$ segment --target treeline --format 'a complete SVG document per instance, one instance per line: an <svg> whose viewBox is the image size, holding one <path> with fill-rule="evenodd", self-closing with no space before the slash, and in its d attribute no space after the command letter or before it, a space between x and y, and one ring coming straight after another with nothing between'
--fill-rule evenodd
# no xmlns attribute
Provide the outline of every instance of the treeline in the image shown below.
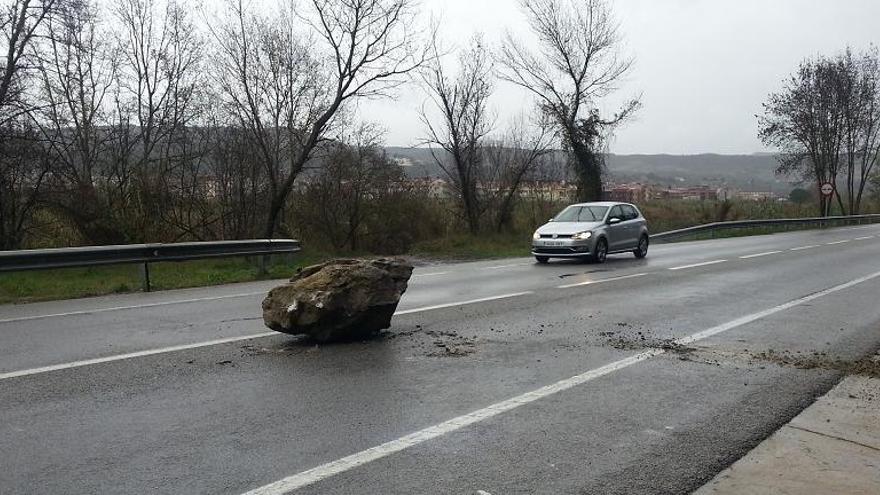
<svg viewBox="0 0 880 495"><path fill-rule="evenodd" d="M296 180L322 156L335 157L356 149L376 155L376 142L350 144L337 138L354 125L346 118L352 101L387 91L426 60L415 12L408 1L367 1L315 0L307 15L294 10L292 3L280 4L278 12L261 13L243 3L230 0L207 23L196 24L196 12L176 0L11 0L4 6L2 24L6 46L0 90L0 248L7 249L42 243L41 236L91 244L269 237L281 234ZM370 161L368 168L385 168L390 181L395 168L384 159ZM329 50L316 46L320 40Z"/></svg>
<svg viewBox="0 0 880 495"><path fill-rule="evenodd" d="M605 135L638 105L634 101L612 118L600 118L595 105L628 69L631 62L615 54L619 35L604 0L521 0L534 32L547 46L534 52L509 35L497 54L478 37L460 51L455 71L436 35L441 26L431 25L412 0L316 0L275 3L268 12L240 0L224 0L215 11L195 10L181 0L6 0L0 15L2 54L0 72L0 250L63 244L102 244L309 235L337 248L401 251L411 240L442 231L503 231L515 228L512 218L523 182L536 174L551 147L565 150L582 199L600 198ZM358 121L358 101L391 96L399 86L414 82L422 84L434 104L422 109L425 141L446 173L450 199L430 200L432 184L408 180L384 153L378 125ZM488 101L497 78L516 83L535 96L522 110L533 115L509 126L497 125Z"/></svg>
<svg viewBox="0 0 880 495"><path fill-rule="evenodd" d="M778 148L782 151L778 173L799 175L815 185L815 192L825 183L831 183L834 192L832 196L817 195L820 215L828 215L834 205L844 216L863 212L866 197L873 191L880 190L880 177L875 166L880 156L880 57L875 46L862 53L856 53L848 48L842 53L833 57L823 56L804 60L796 72L787 79L781 91L770 95L764 106L764 114L759 117L759 137L767 144Z"/></svg>
<svg viewBox="0 0 880 495"><path fill-rule="evenodd" d="M50 246L293 236L338 250L403 252L414 242L451 233L524 232L545 219L561 201L601 199L608 136L640 107L636 98L609 116L597 111L600 100L612 92L633 63L618 51L621 38L607 0L520 0L520 6L540 46L530 47L510 33L493 44L477 35L454 51L442 46L437 34L443 26L432 25L413 0L317 0L278 2L267 12L241 0L222 0L214 11L196 10L180 0L0 0L0 231L0 249ZM877 51L806 62L782 93L770 97L760 136L785 151L784 171L796 170L812 180L837 182L840 210L858 213L878 155ZM358 110L362 100L391 97L403 84L417 84L425 91L426 103L420 110L423 142L444 174L443 191L429 181L408 180L400 166L384 154L381 123L362 122ZM514 122L499 123L491 101L498 80L515 85L531 96ZM574 194L532 187L524 202L524 185L557 181L564 176L574 179Z"/></svg>

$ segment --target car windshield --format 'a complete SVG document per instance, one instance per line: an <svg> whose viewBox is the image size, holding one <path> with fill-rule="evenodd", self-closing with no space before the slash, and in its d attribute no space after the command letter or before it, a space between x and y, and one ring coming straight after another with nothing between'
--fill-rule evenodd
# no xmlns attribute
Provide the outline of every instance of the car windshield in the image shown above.
<svg viewBox="0 0 880 495"><path fill-rule="evenodd" d="M601 206L570 206L564 210L554 218L554 222L594 222L601 221L604 217L609 207Z"/></svg>

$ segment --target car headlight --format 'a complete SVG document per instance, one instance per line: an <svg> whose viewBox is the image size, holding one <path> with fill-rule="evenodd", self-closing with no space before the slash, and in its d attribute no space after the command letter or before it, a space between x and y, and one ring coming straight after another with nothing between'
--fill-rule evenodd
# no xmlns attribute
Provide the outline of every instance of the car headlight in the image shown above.
<svg viewBox="0 0 880 495"><path fill-rule="evenodd" d="M540 234L537 232L536 231L533 235L533 239L536 240L540 239Z"/></svg>
<svg viewBox="0 0 880 495"><path fill-rule="evenodd" d="M580 240L586 240L591 238L592 236L592 232L588 231L584 232L581 232L574 235L573 234L573 239Z"/></svg>

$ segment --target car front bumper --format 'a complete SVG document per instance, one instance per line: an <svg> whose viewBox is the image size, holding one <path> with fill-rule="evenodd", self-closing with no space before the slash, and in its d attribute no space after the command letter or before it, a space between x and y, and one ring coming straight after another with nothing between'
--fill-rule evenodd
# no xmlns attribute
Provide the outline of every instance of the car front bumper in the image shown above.
<svg viewBox="0 0 880 495"><path fill-rule="evenodd" d="M532 247L532 254L535 256L560 257L577 257L590 255L592 251L592 244L591 239L584 240L566 239L539 239L533 240Z"/></svg>

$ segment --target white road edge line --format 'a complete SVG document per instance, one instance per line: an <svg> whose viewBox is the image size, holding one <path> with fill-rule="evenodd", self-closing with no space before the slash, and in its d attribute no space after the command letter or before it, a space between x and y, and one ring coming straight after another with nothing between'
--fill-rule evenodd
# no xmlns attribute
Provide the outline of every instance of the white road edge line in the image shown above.
<svg viewBox="0 0 880 495"><path fill-rule="evenodd" d="M9 372L0 372L0 380L44 373L54 371L81 367L153 355L237 342L245 340L283 335L273 331L269 332L238 336L196 343L179 345L96 358ZM394 315L403 315L450 307L460 306L532 294L533 291L522 292L489 297L471 300L397 311Z"/></svg>
<svg viewBox="0 0 880 495"><path fill-rule="evenodd" d="M258 292L242 293L228 295L176 300L142 304L92 309L58 313L16 317L4 319L0 319L0 324L57 317L94 314L99 313L118 311L133 309L148 308L160 306L219 300L248 297L266 294L267 290Z"/></svg>
<svg viewBox="0 0 880 495"><path fill-rule="evenodd" d="M159 354L199 348L203 347L230 343L276 335L281 335L277 332L273 331L243 336L239 336L197 343L180 345L134 352L125 354L109 356L53 365L10 372L0 373L0 380L44 373L54 371L80 367L141 357Z"/></svg>
<svg viewBox="0 0 880 495"><path fill-rule="evenodd" d="M114 307L102 308L36 315L0 319L0 324L51 318L92 314L162 306L219 300L248 297L265 294L269 291L254 292L219 296L166 301L134 305L118 306ZM434 272L436 273L418 274L414 274L411 278L422 277L428 277L445 275L452 272Z"/></svg>
<svg viewBox="0 0 880 495"><path fill-rule="evenodd" d="M855 238L855 240L861 241L862 240L868 240L873 239L876 237L873 235L869 236L867 236L859 237Z"/></svg>
<svg viewBox="0 0 880 495"><path fill-rule="evenodd" d="M449 272L435 272L433 273L419 274L415 274L410 278L423 277L428 277L445 275L451 273Z"/></svg>
<svg viewBox="0 0 880 495"><path fill-rule="evenodd" d="M652 349L608 364L603 366L491 405L382 444L293 475L247 492L243 495L281 495L312 484L435 438L448 434L506 412L580 385L664 353L663 349ZM676 340L678 344L686 345L724 332L862 283L880 277L880 271L759 312L753 313L731 321Z"/></svg>
<svg viewBox="0 0 880 495"><path fill-rule="evenodd" d="M739 259L750 259L755 258L777 254L781 253L782 251L777 250L775 251L771 251L754 254L742 256L739 257Z"/></svg>
<svg viewBox="0 0 880 495"><path fill-rule="evenodd" d="M485 302L517 297L533 294L533 291L523 291L525 292L520 292L469 300L422 307L407 310L403 310L395 312L395 316L399 315L403 315L421 312L438 309L468 305Z"/></svg>
<svg viewBox="0 0 880 495"><path fill-rule="evenodd" d="M100 308L67 312L36 315L0 319L0 324L34 320L49 318L92 314L162 306L219 300L248 297L265 294L269 291L262 291L258 292L254 292L217 296L167 301L134 305L119 306L104 308ZM418 274L414 274L411 278L439 276L448 274L451 272L434 272L436 273Z"/></svg>
<svg viewBox="0 0 880 495"><path fill-rule="evenodd" d="M808 246L804 246L793 248L791 248L790 251L798 251L816 248L820 247L820 245L806 245Z"/></svg>
<svg viewBox="0 0 880 495"><path fill-rule="evenodd" d="M564 289L597 284L608 282L639 277L649 275L649 273L638 273L629 275L614 277L603 279L589 281L558 286L557 289Z"/></svg>
<svg viewBox="0 0 880 495"><path fill-rule="evenodd" d="M841 241L829 242L825 244L827 245L836 245L850 242L850 240L839 240Z"/></svg>
<svg viewBox="0 0 880 495"><path fill-rule="evenodd" d="M712 265L726 262L729 260L724 259L722 260L716 260L705 262L687 265L669 268L667 269L674 271Z"/></svg>

